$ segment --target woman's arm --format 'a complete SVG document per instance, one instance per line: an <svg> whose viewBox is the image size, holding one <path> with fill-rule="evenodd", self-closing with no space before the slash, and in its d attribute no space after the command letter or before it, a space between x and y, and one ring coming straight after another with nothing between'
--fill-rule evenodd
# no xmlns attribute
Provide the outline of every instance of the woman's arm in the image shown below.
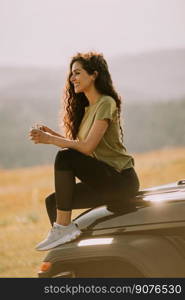
<svg viewBox="0 0 185 300"><path fill-rule="evenodd" d="M51 144L64 148L71 148L83 153L87 155L89 155L94 151L105 133L106 130L108 126L108 121L104 120L96 120L93 125L87 137L84 141L75 140L63 139L55 137L51 137Z"/></svg>
<svg viewBox="0 0 185 300"><path fill-rule="evenodd" d="M71 148L83 153L87 155L90 155L96 148L106 131L108 127L108 120L95 120L86 139L84 141L74 140L67 139L49 134L37 129L33 129L30 133L31 138L35 143L39 143L52 144L59 147L64 148Z"/></svg>

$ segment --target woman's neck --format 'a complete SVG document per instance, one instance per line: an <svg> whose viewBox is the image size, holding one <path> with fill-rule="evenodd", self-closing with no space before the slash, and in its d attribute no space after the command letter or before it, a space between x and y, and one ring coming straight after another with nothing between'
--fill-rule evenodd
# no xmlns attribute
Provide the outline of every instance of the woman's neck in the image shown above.
<svg viewBox="0 0 185 300"><path fill-rule="evenodd" d="M84 92L84 93L87 98L89 102L89 105L91 105L95 104L102 95L102 94L99 93L95 88L96 87L93 87L87 91Z"/></svg>

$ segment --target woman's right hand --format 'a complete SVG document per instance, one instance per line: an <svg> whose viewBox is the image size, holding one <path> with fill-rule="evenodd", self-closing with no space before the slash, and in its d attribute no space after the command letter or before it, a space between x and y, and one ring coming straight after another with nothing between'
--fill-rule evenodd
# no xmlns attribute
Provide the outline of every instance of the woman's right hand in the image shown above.
<svg viewBox="0 0 185 300"><path fill-rule="evenodd" d="M35 125L34 123L34 128L35 128L48 133L55 136L64 137L47 126L41 123L36 123Z"/></svg>
<svg viewBox="0 0 185 300"><path fill-rule="evenodd" d="M41 130L45 132L47 132L51 134L53 134L54 131L45 125L43 124L36 124L36 127Z"/></svg>
<svg viewBox="0 0 185 300"><path fill-rule="evenodd" d="M52 130L53 129L51 129L45 125L41 123L34 123L34 126L33 124L32 128L41 130L45 132L47 132L51 134Z"/></svg>

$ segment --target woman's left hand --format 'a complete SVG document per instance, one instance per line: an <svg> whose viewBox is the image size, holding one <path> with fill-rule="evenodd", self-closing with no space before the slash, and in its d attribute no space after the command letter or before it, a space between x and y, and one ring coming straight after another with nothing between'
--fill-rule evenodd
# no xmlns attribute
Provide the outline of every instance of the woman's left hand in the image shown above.
<svg viewBox="0 0 185 300"><path fill-rule="evenodd" d="M31 140L36 144L40 143L45 144L50 144L51 142L51 137L52 135L39 129L33 129L29 131L30 140Z"/></svg>

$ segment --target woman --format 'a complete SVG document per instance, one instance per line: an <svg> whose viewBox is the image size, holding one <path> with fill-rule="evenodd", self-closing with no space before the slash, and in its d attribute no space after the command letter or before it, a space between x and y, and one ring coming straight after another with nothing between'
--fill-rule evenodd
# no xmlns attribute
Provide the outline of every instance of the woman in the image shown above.
<svg viewBox="0 0 185 300"><path fill-rule="evenodd" d="M79 236L81 232L71 220L71 213L73 208L87 208L105 204L110 206L125 207L129 201L137 192L139 188L139 181L136 173L134 169L134 158L126 152L126 148L123 144L123 133L120 123L120 119L121 101L113 86L112 81L107 64L102 54L91 52L87 53L79 53L71 59L70 70L65 91L65 107L64 124L66 132L66 138L45 126L41 126L37 129L30 130L30 136L34 143L52 144L63 149L58 152L56 156L54 168L55 173L55 193L46 198L46 206L50 221L53 226L46 239L37 245L36 250L47 250L72 240ZM82 182L76 183L75 178L78 178Z"/></svg>

